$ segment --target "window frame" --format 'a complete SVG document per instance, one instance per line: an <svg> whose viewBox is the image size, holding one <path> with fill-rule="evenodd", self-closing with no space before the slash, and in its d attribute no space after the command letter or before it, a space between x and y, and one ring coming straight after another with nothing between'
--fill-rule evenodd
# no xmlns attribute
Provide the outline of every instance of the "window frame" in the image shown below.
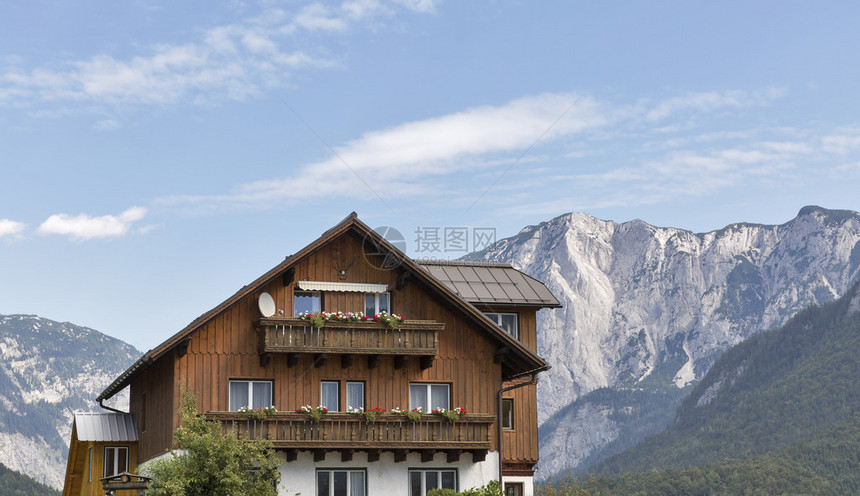
<svg viewBox="0 0 860 496"><path fill-rule="evenodd" d="M387 313L393 313L391 301L392 301L391 294L390 292L385 292L383 293L365 293L365 302L364 307L365 315L372 317L380 312L380 295L386 295L388 299L388 308ZM367 300L369 296L374 296L374 312L368 312L368 302Z"/></svg>
<svg viewBox="0 0 860 496"><path fill-rule="evenodd" d="M484 312L484 315L494 322L501 330L516 340L520 340L519 325L519 312ZM507 331L502 325L502 316L514 316L514 328L513 333Z"/></svg>
<svg viewBox="0 0 860 496"><path fill-rule="evenodd" d="M332 468L322 467L316 469L314 481L315 487L315 496L333 496L334 489L333 478L335 472L343 472L347 474L347 496L352 496L352 487L350 473L362 473L364 489L362 494L366 496L368 493L368 484L367 469L362 467L342 467ZM329 495L320 495L319 476L323 472L329 472Z"/></svg>
<svg viewBox="0 0 860 496"><path fill-rule="evenodd" d="M367 390L365 381L347 380L345 382L344 405L347 412L353 406L349 404L349 397L350 399L349 390L351 385L361 385L361 399L362 403L361 408L363 410L367 408L367 403L366 392Z"/></svg>
<svg viewBox="0 0 860 496"><path fill-rule="evenodd" d="M243 406L250 408L253 408L254 399L253 390L253 383L269 383L271 395L268 402L264 407L273 406L274 404L274 396L275 394L274 381L270 379L228 379L228 411L236 411ZM230 406L233 402L232 391L230 385L233 383L248 383L248 396L246 404L238 406L236 410L231 410Z"/></svg>
<svg viewBox="0 0 860 496"><path fill-rule="evenodd" d="M313 310L309 313L312 313L318 311L324 311L324 292L320 291L315 291L295 289L293 293L293 316L296 317L300 314L299 310L296 304L296 298L300 297L313 297L315 296L318 300L319 310Z"/></svg>
<svg viewBox="0 0 860 496"><path fill-rule="evenodd" d="M524 484L521 482L506 482L504 485L504 496L523 496L524 492ZM515 490L509 493L509 488Z"/></svg>
<svg viewBox="0 0 860 496"><path fill-rule="evenodd" d="M432 472L437 473L439 486L437 488L442 488L441 483L442 479L441 474L444 472L451 472L454 476L454 487L450 488L455 491L459 491L459 472L457 468L448 467L440 468L412 467L407 470L407 476L408 496L424 496L428 491L436 488L427 488L426 483L427 483L426 474ZM420 495L414 495L412 491L412 473L422 473Z"/></svg>
<svg viewBox="0 0 860 496"><path fill-rule="evenodd" d="M129 468L129 446L104 446L103 473L105 478L113 476L124 472L128 472ZM114 450L112 464L116 472L108 474L108 458L109 460L108 451L110 450ZM122 469L119 468L119 455L120 451L125 451L125 467Z"/></svg>
<svg viewBox="0 0 860 496"><path fill-rule="evenodd" d="M408 384L409 390L409 406L410 410L422 405L413 405L412 400L412 386L426 386L426 398L428 407L424 413L430 413L434 408L432 401L432 386L446 386L448 391L447 400L448 405L444 409L451 409L452 399L452 390L453 388L451 383L443 382L411 382Z"/></svg>
<svg viewBox="0 0 860 496"><path fill-rule="evenodd" d="M340 407L343 402L341 400L341 380L330 380L326 379L320 381L320 400L319 404L324 407L330 412L337 412L341 411ZM337 392L337 408L332 408L322 402L324 397L323 391L323 387L327 384L334 384Z"/></svg>
<svg viewBox="0 0 860 496"><path fill-rule="evenodd" d="M514 415L514 407L515 403L513 398L502 398L502 411L500 412L500 416L503 430L511 431L515 430ZM509 424L506 425L505 407L505 403L509 404L508 414Z"/></svg>

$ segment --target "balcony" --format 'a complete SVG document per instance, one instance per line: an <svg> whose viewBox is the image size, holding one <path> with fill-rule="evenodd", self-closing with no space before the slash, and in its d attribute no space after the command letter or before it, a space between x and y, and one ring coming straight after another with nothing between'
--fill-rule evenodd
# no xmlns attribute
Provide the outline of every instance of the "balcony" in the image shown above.
<svg viewBox="0 0 860 496"><path fill-rule="evenodd" d="M289 366L295 365L299 354L315 355L319 358L314 363L318 365L331 355L340 355L346 367L355 355L367 356L371 367L377 366L382 356L395 356L395 367L400 369L409 357L420 357L422 368L428 368L438 352L438 334L446 324L434 321L412 320L401 322L395 330L390 329L384 324L372 321L341 322L328 320L322 328L314 328L309 321L294 318L273 317L260 319L256 322L261 360L267 360L271 354L287 354Z"/></svg>
<svg viewBox="0 0 860 496"><path fill-rule="evenodd" d="M414 423L401 415L383 414L368 424L363 417L344 413L331 413L323 415L319 421L313 421L304 413L278 413L270 415L264 420L254 420L247 414L232 412L208 412L206 418L220 421L224 432L234 432L241 439L267 439L277 448L286 451L288 461L294 461L299 451L313 451L315 461L321 461L327 452L339 451L344 461L350 460L354 451L367 451L368 461L377 461L381 451L393 451L396 462L405 461L407 452L421 452L422 461L430 461L437 452L446 452L449 462L457 461L462 453L471 451L474 461L483 461L491 446L491 428L496 418L489 415L468 415L453 423L432 415L424 415L420 421Z"/></svg>

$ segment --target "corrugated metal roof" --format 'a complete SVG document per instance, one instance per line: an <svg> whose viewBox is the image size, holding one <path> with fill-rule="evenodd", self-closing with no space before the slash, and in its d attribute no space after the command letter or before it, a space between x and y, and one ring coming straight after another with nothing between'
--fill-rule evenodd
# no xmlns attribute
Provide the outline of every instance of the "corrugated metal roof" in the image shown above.
<svg viewBox="0 0 860 496"><path fill-rule="evenodd" d="M133 414L129 413L97 413L75 412L75 422L78 441L102 441L113 442L138 440L138 433Z"/></svg>
<svg viewBox="0 0 860 496"><path fill-rule="evenodd" d="M460 261L447 261L437 260L429 261L415 260L423 269L460 297L473 304L533 305L544 307L560 307L561 305L543 283L513 268L510 264Z"/></svg>

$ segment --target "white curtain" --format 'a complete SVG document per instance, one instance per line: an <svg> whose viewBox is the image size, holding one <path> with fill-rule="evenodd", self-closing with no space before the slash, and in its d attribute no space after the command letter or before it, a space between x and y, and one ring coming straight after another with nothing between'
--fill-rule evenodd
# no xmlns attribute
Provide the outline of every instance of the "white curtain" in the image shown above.
<svg viewBox="0 0 860 496"><path fill-rule="evenodd" d="M251 408L264 408L272 406L272 383L268 382L253 382L253 391Z"/></svg>
<svg viewBox="0 0 860 496"><path fill-rule="evenodd" d="M338 390L340 385L336 382L322 382L321 387L321 405L331 411L339 411L339 397Z"/></svg>
<svg viewBox="0 0 860 496"><path fill-rule="evenodd" d="M229 411L237 411L244 406L248 406L249 392L249 384L245 381L231 381L229 387L230 388L229 395Z"/></svg>
<svg viewBox="0 0 860 496"><path fill-rule="evenodd" d="M346 390L347 401L346 405L348 409L352 408L365 409L364 400L364 383L360 382L347 382L347 392Z"/></svg>

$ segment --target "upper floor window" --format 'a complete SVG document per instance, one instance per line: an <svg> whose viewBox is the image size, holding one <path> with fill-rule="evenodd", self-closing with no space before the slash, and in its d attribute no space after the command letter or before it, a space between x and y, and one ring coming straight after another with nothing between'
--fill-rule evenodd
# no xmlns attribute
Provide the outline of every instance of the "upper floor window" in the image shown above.
<svg viewBox="0 0 860 496"><path fill-rule="evenodd" d="M231 380L229 383L229 411L237 411L243 407L248 407L253 409L269 407L273 405L272 386L272 381L238 380Z"/></svg>
<svg viewBox="0 0 860 496"><path fill-rule="evenodd" d="M425 412L430 412L435 409L439 408L450 409L450 384L426 383L410 383L410 409L420 408Z"/></svg>
<svg viewBox="0 0 860 496"><path fill-rule="evenodd" d="M365 296L365 309L364 311L365 315L372 316L384 312L391 313L390 298L390 293L367 293Z"/></svg>
<svg viewBox="0 0 860 496"><path fill-rule="evenodd" d="M294 296L294 316L297 316L303 313L309 313L320 312L322 308L322 299L321 292L317 291L295 291Z"/></svg>
<svg viewBox="0 0 860 496"><path fill-rule="evenodd" d="M335 412L340 410L340 385L339 381L321 381L321 388L320 405L328 410L328 411Z"/></svg>
<svg viewBox="0 0 860 496"><path fill-rule="evenodd" d="M128 472L128 447L105 447L104 466L104 477L110 477L124 472Z"/></svg>
<svg viewBox="0 0 860 496"><path fill-rule="evenodd" d="M514 400L509 398L502 398L502 410L501 414L502 428L510 430L514 428L513 417L513 406Z"/></svg>
<svg viewBox="0 0 860 496"><path fill-rule="evenodd" d="M515 339L519 339L518 328L518 313L513 313L489 312L484 314L493 321L508 334Z"/></svg>
<svg viewBox="0 0 860 496"><path fill-rule="evenodd" d="M347 410L354 409L358 409L365 410L365 386L364 382L358 382L348 381L346 384L346 404Z"/></svg>

